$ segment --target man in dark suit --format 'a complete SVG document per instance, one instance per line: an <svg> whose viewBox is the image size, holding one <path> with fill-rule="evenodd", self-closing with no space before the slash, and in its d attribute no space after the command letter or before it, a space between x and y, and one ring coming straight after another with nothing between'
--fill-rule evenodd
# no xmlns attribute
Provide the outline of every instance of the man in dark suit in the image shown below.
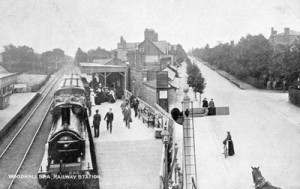
<svg viewBox="0 0 300 189"><path fill-rule="evenodd" d="M104 120L108 121L107 122L107 132L109 129L111 134L112 132L112 122L114 117L112 112L112 108L109 108L109 112L106 113Z"/></svg>
<svg viewBox="0 0 300 189"><path fill-rule="evenodd" d="M205 97L203 101L202 99L202 104L203 102L202 106L203 108L207 108L208 106L208 102L206 98Z"/></svg>
<svg viewBox="0 0 300 189"><path fill-rule="evenodd" d="M99 129L101 120L101 116L102 115L98 114L99 110L96 110L96 113L93 117L94 134L94 137L97 138L99 137Z"/></svg>
<svg viewBox="0 0 300 189"><path fill-rule="evenodd" d="M133 102L133 106L135 113L135 117L137 117L138 113L137 112L139 104L139 102L137 98L134 98L132 104Z"/></svg>

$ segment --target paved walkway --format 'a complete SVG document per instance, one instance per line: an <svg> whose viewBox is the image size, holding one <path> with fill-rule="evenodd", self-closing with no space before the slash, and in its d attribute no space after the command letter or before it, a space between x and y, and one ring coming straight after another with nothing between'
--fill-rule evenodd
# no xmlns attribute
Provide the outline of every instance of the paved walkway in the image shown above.
<svg viewBox="0 0 300 189"><path fill-rule="evenodd" d="M130 129L126 128L123 119L120 106L122 102L120 99L115 104L105 103L91 107L93 115L98 108L102 118L100 125L100 138L94 138L96 151L98 170L99 168L100 184L101 189L120 189L118 188L127 189L148 189L159 188L159 178L160 164L162 152L162 140L154 138L154 131L152 128L148 128L146 124L143 124L141 120L132 116L133 119ZM106 123L103 119L109 108L111 107L114 114L113 129L111 134L106 129ZM92 124L92 117L90 117L90 121ZM132 115L134 112L132 109Z"/></svg>
<svg viewBox="0 0 300 189"><path fill-rule="evenodd" d="M9 106L2 110L0 110L0 131L4 128L7 123L17 114L35 97L36 93L15 93L10 96L9 105Z"/></svg>

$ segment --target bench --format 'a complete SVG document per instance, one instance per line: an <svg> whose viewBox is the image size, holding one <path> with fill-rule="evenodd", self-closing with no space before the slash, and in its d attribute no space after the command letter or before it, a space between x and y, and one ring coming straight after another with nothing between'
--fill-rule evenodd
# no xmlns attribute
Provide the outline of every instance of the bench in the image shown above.
<svg viewBox="0 0 300 189"><path fill-rule="evenodd" d="M153 127L154 125L155 119L155 115L150 112L147 108L143 108L145 109L140 109L139 112L139 117L141 117L143 121L144 124L146 122L149 128L150 122Z"/></svg>

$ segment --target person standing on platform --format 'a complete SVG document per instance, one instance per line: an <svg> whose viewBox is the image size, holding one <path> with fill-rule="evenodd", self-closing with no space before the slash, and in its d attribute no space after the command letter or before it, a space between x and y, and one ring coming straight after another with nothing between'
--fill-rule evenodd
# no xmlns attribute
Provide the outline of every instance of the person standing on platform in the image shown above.
<svg viewBox="0 0 300 189"><path fill-rule="evenodd" d="M127 128L130 129L130 122L132 122L131 113L131 109L129 104L127 103L126 107L125 107L123 112L124 114L124 120Z"/></svg>
<svg viewBox="0 0 300 189"><path fill-rule="evenodd" d="M112 132L112 124L114 117L112 110L112 108L109 108L109 112L107 112L104 118L105 121L106 119L107 123L107 132L109 129L111 134Z"/></svg>
<svg viewBox="0 0 300 189"><path fill-rule="evenodd" d="M216 115L216 110L215 105L213 99L211 99L208 105L209 109L209 115Z"/></svg>
<svg viewBox="0 0 300 189"><path fill-rule="evenodd" d="M139 104L139 100L136 98L134 98L133 101L133 108L135 112L135 117L137 117L138 113L137 112Z"/></svg>
<svg viewBox="0 0 300 189"><path fill-rule="evenodd" d="M230 132L228 130L227 132L227 136L225 140L223 142L224 145L228 145L228 154L229 156L233 156L235 154L234 147Z"/></svg>
<svg viewBox="0 0 300 189"><path fill-rule="evenodd" d="M95 105L95 96L94 89L91 89L90 98L92 107L93 106Z"/></svg>
<svg viewBox="0 0 300 189"><path fill-rule="evenodd" d="M128 104L128 99L125 99L121 105L121 107L120 105L122 112L124 122L125 120L125 116L124 111L126 107L129 103Z"/></svg>
<svg viewBox="0 0 300 189"><path fill-rule="evenodd" d="M91 115L91 107L92 105L90 99L87 99L87 107L89 114L89 118Z"/></svg>
<svg viewBox="0 0 300 189"><path fill-rule="evenodd" d="M111 89L110 90L108 95L109 97L109 102L112 103L116 102L115 95L114 91Z"/></svg>
<svg viewBox="0 0 300 189"><path fill-rule="evenodd" d="M207 98L204 98L204 100L202 100L202 106L203 108L207 108L208 107L208 103Z"/></svg>
<svg viewBox="0 0 300 189"><path fill-rule="evenodd" d="M99 137L99 129L101 120L101 116L98 112L100 111L98 110L96 110L96 113L93 117L94 134L94 137L97 138Z"/></svg>

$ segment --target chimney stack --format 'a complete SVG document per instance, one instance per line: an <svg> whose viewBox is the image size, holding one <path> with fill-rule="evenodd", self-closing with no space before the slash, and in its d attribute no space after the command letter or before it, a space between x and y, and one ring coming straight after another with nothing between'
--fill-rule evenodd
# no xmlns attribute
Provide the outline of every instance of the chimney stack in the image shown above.
<svg viewBox="0 0 300 189"><path fill-rule="evenodd" d="M284 28L284 35L287 36L289 35L290 31L290 29L288 28Z"/></svg>

